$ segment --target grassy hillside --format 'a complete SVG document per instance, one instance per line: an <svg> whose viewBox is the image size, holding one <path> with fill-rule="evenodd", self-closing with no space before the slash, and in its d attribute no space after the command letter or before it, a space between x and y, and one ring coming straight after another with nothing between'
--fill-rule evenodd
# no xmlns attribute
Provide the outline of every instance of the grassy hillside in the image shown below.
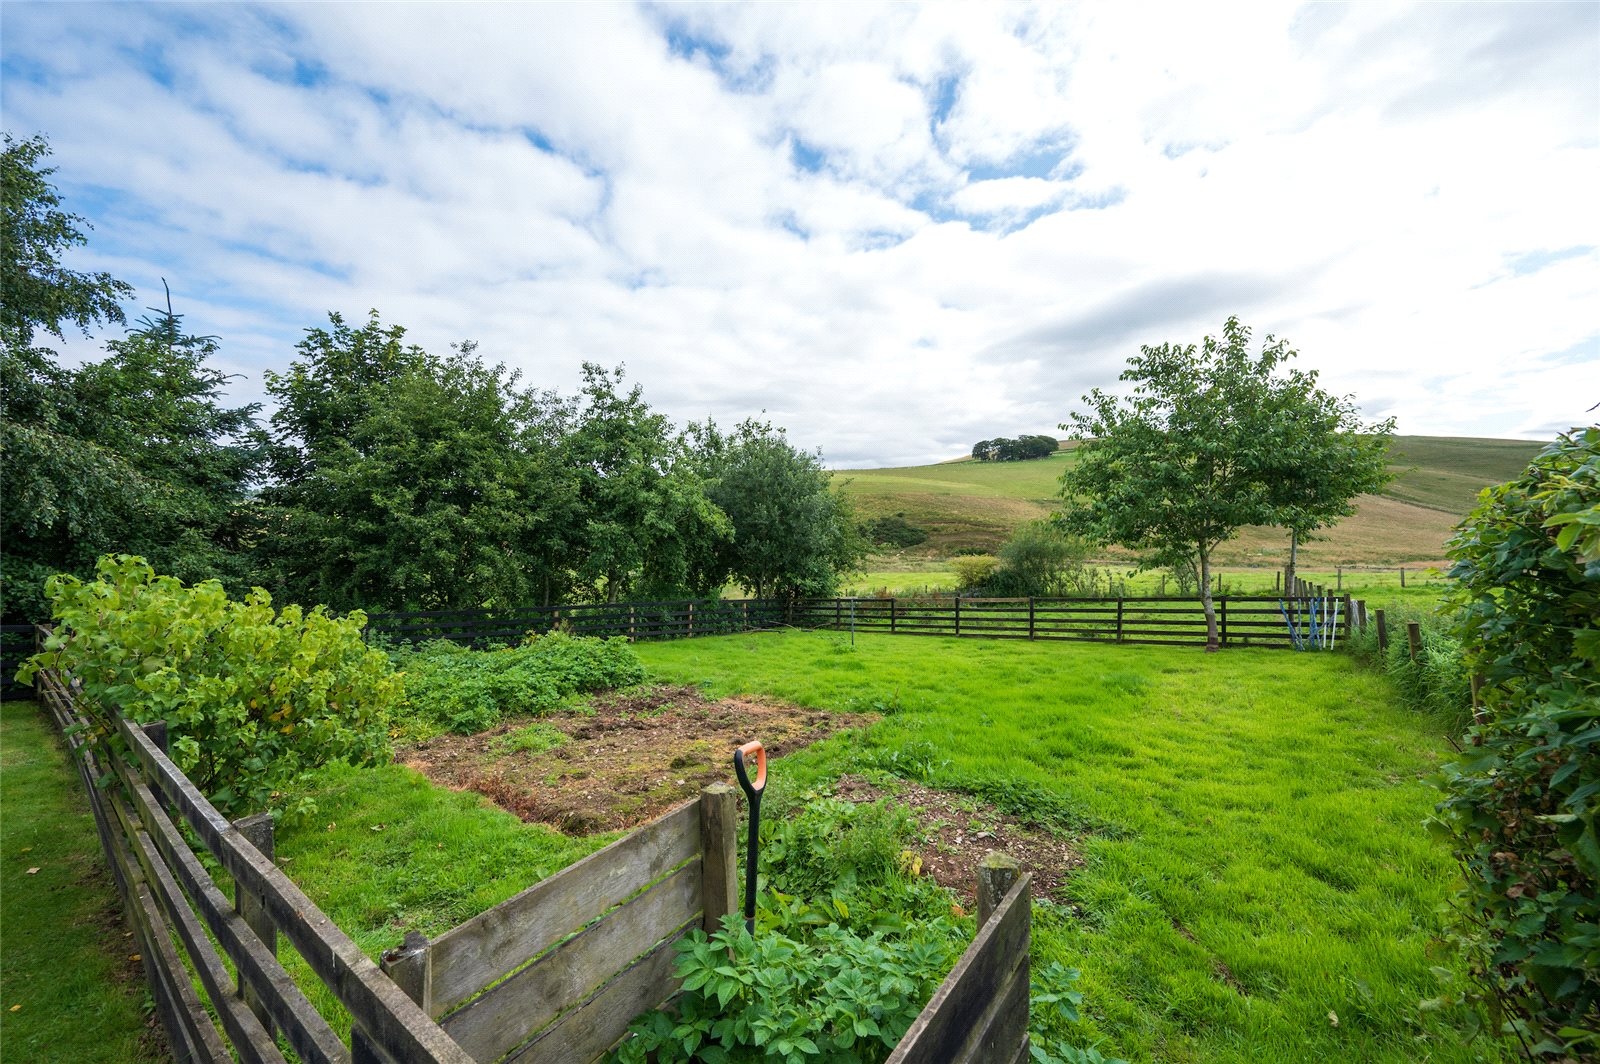
<svg viewBox="0 0 1600 1064"><path fill-rule="evenodd" d="M1543 445L1537 442L1459 438L1397 436L1390 452L1397 478L1381 495L1362 497L1358 513L1304 548L1307 563L1379 564L1438 560L1454 523L1470 508L1479 489L1516 475ZM946 557L963 550L992 550L1019 524L1048 514L1054 506L1058 479L1073 457L1069 449L1044 460L1009 463L981 463L967 459L922 466L840 471L837 475L865 518L901 514L911 523L929 530L930 541L910 553L922 557ZM1228 565L1275 564L1285 549L1286 536L1276 529L1251 529L1223 549L1220 561Z"/></svg>

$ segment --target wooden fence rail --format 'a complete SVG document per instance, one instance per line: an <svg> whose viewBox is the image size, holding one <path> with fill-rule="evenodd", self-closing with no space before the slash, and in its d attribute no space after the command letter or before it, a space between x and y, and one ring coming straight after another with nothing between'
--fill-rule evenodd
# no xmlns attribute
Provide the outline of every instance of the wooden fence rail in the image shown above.
<svg viewBox="0 0 1600 1064"><path fill-rule="evenodd" d="M1164 598L1048 599L947 598L848 598L792 600L712 600L371 614L367 635L406 643L442 638L473 645L515 643L530 633L559 628L579 635L622 636L636 640L683 638L790 627L982 638L1112 642L1124 644L1197 646L1206 644L1206 624L1201 600ZM1310 585L1297 597L1220 597L1215 600L1221 646L1295 647L1293 628L1307 637L1314 625L1338 643L1356 622L1357 602Z"/></svg>
<svg viewBox="0 0 1600 1064"><path fill-rule="evenodd" d="M134 725L117 714L111 721L116 739L96 731L78 709L68 685L54 672L40 671L34 689L71 746L104 850L134 930L157 1012L178 1064L283 1063L279 1036L304 1064L471 1064L472 1058L289 880L253 840L268 839L270 820L229 821L210 804L166 755L164 724ZM279 937L291 944L353 1018L348 1048L287 974L277 957ZM231 901L216 884L182 834L184 824L233 879L235 895ZM224 955L238 974L230 978Z"/></svg>

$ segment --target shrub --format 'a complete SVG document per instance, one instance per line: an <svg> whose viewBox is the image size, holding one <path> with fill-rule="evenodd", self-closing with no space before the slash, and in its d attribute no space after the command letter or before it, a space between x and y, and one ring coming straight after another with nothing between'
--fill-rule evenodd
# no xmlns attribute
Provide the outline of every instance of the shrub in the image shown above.
<svg viewBox="0 0 1600 1064"><path fill-rule="evenodd" d="M987 588L992 581L999 564L999 560L990 554L959 556L951 560L951 567L957 579L959 590L975 590Z"/></svg>
<svg viewBox="0 0 1600 1064"><path fill-rule="evenodd" d="M1462 641L1455 629L1456 619L1440 608L1427 609L1413 603L1396 603L1385 608L1389 640L1387 650L1379 649L1376 622L1370 619L1365 632L1352 629L1344 643L1345 650L1364 663L1388 672L1407 705L1419 711L1437 713L1450 717L1458 730L1468 724L1471 703L1470 678L1464 662ZM1422 648L1416 661L1411 660L1405 626L1413 622L1419 625Z"/></svg>
<svg viewBox="0 0 1600 1064"><path fill-rule="evenodd" d="M918 545L926 541L928 537L926 530L907 522L903 513L892 516L876 518L866 523L862 529L864 535L875 544L904 548Z"/></svg>
<svg viewBox="0 0 1600 1064"><path fill-rule="evenodd" d="M542 715L555 711L573 694L641 683L646 673L625 638L598 639L554 632L531 637L521 646L491 651L472 651L442 639L395 652L393 658L403 671L406 700L422 721L462 734L486 730L511 715Z"/></svg>
<svg viewBox="0 0 1600 1064"><path fill-rule="evenodd" d="M1089 551L1088 543L1062 531L1047 521L1037 521L1022 525L999 550L997 567L990 584L996 594L1012 596L1060 596L1073 593L1083 584L1082 574Z"/></svg>
<svg viewBox="0 0 1600 1064"><path fill-rule="evenodd" d="M1476 993L1533 1054L1592 1056L1600 1045L1600 839L1595 797L1600 793L1600 453L1600 429L1591 428L1560 437L1517 479L1485 491L1451 543L1453 589L1446 596L1461 611L1455 630L1464 645L1467 668L1482 678L1483 720L1469 731L1465 754L1444 769L1437 825L1450 837L1467 880L1458 897L1453 937L1477 979Z"/></svg>
<svg viewBox="0 0 1600 1064"><path fill-rule="evenodd" d="M210 580L187 586L173 577L158 576L142 558L120 555L100 559L93 582L55 575L46 583L56 630L42 651L21 672L28 679L40 668L61 668L82 682L81 704L104 735L112 732L110 714L117 709L133 722L167 721L171 758L222 811L232 815L263 808L294 790L295 781L308 769L334 760L365 764L387 756L387 720L402 691L385 657L362 643L363 614L337 619L318 608L306 612L292 604L275 613L268 593L256 588L241 601L230 600L219 582ZM291 804L292 811L308 811L308 803Z"/></svg>

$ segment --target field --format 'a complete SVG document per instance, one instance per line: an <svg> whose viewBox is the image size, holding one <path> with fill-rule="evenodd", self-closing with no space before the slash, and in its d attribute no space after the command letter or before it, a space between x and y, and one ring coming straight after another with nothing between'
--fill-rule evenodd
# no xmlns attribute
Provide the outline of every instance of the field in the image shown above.
<svg viewBox="0 0 1600 1064"><path fill-rule="evenodd" d="M1458 875L1445 849L1422 829L1435 793L1425 779L1449 751L1443 722L1399 708L1389 681L1339 654L1103 647L787 632L638 644L652 684L639 695L600 697L542 721L510 721L478 739L439 737L400 754L415 766L319 769L309 787L319 806L315 818L278 827L279 864L373 957L410 929L434 935L593 851L679 793L649 789L663 773L694 790L740 741L778 732L777 706L816 731L773 762L770 810L813 806L818 796L898 794L933 811L923 818L923 873L957 886L978 851L994 844L1019 852L1040 880L1034 917L1034 972L1056 963L1081 971L1085 1018L1060 1033L1128 1061L1504 1060L1495 1042L1464 1039L1467 1017L1418 1007L1440 993L1453 962L1433 949L1438 913ZM30 708L7 705L7 832L13 829L13 758L55 765L58 791L76 784ZM562 788L562 775L615 792L610 815L522 799ZM7 988L13 985L13 848L7 837ZM338 1026L340 1010L298 960L289 967ZM634 747L604 745L651 734L663 735L656 768ZM109 1016L113 1036L136 1041L141 1024L125 1011ZM88 877L80 904L95 908L111 891ZM88 981L107 981L117 957L101 952ZM826 737L817 710L854 729ZM71 913L43 911L40 924L71 923ZM22 996L26 1008L62 1008ZM94 841L79 839L80 863Z"/></svg>
<svg viewBox="0 0 1600 1064"><path fill-rule="evenodd" d="M1358 513L1302 548L1303 561L1311 565L1431 562L1440 559L1451 528L1471 506L1479 489L1516 475L1537 452L1542 444L1520 441L1407 436L1394 440L1391 468L1399 475L1381 495L1361 497ZM945 557L963 550L993 550L1018 524L1047 515L1055 505L1059 477L1073 457L1070 449L1049 458L1026 462L985 463L963 460L924 466L839 471L836 475L865 518L903 514L908 522L930 531L928 542L906 553L917 558ZM1287 553L1287 535L1275 529L1249 529L1219 552L1219 562L1229 565L1282 565Z"/></svg>

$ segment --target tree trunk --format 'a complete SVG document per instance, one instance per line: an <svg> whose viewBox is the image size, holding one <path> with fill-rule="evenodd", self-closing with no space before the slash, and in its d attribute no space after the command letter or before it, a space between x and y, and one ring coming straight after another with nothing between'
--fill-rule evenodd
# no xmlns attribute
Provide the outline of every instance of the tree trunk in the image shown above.
<svg viewBox="0 0 1600 1064"><path fill-rule="evenodd" d="M1203 548L1198 552L1200 595L1207 625L1207 634L1206 653L1216 652L1219 648L1218 626L1211 588L1209 551Z"/></svg>
<svg viewBox="0 0 1600 1064"><path fill-rule="evenodd" d="M1297 568L1298 529L1291 528L1291 535L1289 559L1285 572L1285 590L1292 595L1292 590Z"/></svg>

